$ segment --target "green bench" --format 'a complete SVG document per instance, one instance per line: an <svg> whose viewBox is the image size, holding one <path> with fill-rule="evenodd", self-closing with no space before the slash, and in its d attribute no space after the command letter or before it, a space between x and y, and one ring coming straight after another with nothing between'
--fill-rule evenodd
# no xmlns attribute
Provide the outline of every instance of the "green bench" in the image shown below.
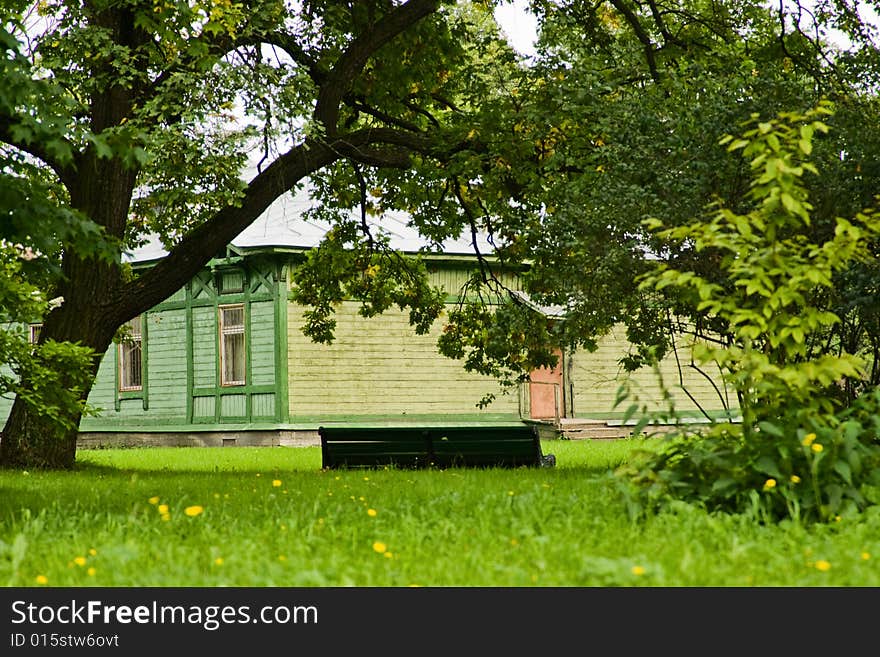
<svg viewBox="0 0 880 657"><path fill-rule="evenodd" d="M549 467L555 465L555 455L543 455L536 427L527 425L514 426L413 427L359 427L353 426L319 427L323 469L344 468L372 468L391 466L403 468L450 467L508 467L531 466Z"/></svg>

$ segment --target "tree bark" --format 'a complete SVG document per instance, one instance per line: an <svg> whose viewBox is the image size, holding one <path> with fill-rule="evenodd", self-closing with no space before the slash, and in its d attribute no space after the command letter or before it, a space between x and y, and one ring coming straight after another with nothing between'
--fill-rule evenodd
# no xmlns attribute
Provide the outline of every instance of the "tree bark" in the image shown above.
<svg viewBox="0 0 880 657"><path fill-rule="evenodd" d="M68 295L61 306L49 314L41 332L41 341L48 339L77 342L92 349L95 353L85 387L81 387L82 378L62 373L60 385L73 389L75 379L81 390L80 401L85 402L90 392L102 357L110 345L120 322L105 314L103 305L93 303L107 293L100 275L89 274L92 270L105 269L104 277L108 277L107 266L92 262L81 262L71 269L82 273L71 277L63 292ZM79 423L82 417L82 410L77 410L62 423L55 418L41 413L26 403L20 396L16 396L0 440L0 468L70 469L74 466ZM91 298L92 304L84 303Z"/></svg>

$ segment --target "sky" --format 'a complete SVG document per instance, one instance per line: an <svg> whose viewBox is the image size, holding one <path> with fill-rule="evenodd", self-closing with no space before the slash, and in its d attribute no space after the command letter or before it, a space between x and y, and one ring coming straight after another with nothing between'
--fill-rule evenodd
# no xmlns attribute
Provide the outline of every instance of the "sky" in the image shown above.
<svg viewBox="0 0 880 657"><path fill-rule="evenodd" d="M534 44L537 34L537 21L534 15L527 12L528 0L510 0L498 5L495 11L495 17L512 47L523 55L530 56L535 54Z"/></svg>
<svg viewBox="0 0 880 657"><path fill-rule="evenodd" d="M535 55L534 43L537 35L537 21L534 15L527 12L528 0L508 0L498 5L495 11L496 20L506 35L511 46L526 57ZM875 10L862 0L856 3L862 16L870 21L875 25L880 25L880 20ZM831 38L845 48L848 44L847 40L838 33L831 32ZM809 6L810 2L804 2L803 6Z"/></svg>

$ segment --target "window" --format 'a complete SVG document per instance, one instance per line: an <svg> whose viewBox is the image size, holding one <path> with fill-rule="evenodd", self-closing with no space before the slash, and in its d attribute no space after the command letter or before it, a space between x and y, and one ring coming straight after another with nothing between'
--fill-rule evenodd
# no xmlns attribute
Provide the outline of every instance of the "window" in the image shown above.
<svg viewBox="0 0 880 657"><path fill-rule="evenodd" d="M245 385L245 335L244 304L219 306L220 342L220 355L221 385L226 386Z"/></svg>
<svg viewBox="0 0 880 657"><path fill-rule="evenodd" d="M30 344L36 344L39 340L42 328L42 324L37 323L37 324L29 324L28 340Z"/></svg>
<svg viewBox="0 0 880 657"><path fill-rule="evenodd" d="M119 391L135 391L142 390L142 342L141 317L139 316L126 323L127 333L118 346L119 380Z"/></svg>

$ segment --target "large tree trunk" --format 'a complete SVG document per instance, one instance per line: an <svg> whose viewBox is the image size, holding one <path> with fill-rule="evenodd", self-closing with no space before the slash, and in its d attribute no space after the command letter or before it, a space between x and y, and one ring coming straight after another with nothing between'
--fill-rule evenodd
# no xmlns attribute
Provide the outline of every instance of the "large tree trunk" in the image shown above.
<svg viewBox="0 0 880 657"><path fill-rule="evenodd" d="M85 402L92 387L101 360L120 325L138 312L119 302L119 292L123 284L122 271L118 257L115 262L81 256L73 245L65 253L62 260L63 275L53 295L63 299L60 306L49 312L45 318L39 342L50 340L75 343L93 350L95 354L84 383L81 372L60 373L60 385L69 390L79 390L80 401ZM17 395L0 440L0 467L14 467L68 469L74 466L78 429L82 414L82 406L71 409L61 421L34 408ZM72 205L105 228L109 237L122 237L137 173L124 167L117 160L97 158L90 150L77 161L78 172L68 183ZM22 383L27 386L28 372L23 372Z"/></svg>
<svg viewBox="0 0 880 657"><path fill-rule="evenodd" d="M0 467L7 468L42 469L71 469L75 462L77 429L68 429L61 426L51 418L41 414L35 409L27 405L20 397L16 397L11 411L4 428L2 441L0 441Z"/></svg>
<svg viewBox="0 0 880 657"><path fill-rule="evenodd" d="M0 441L0 468L56 469L69 469L73 467L75 460L78 429L82 416L81 407L70 410L63 422L34 408L24 401L22 397L17 396L5 424ZM106 343L103 349L96 349L95 363L88 374L87 384L82 387L82 378L77 376L77 386L81 389L80 400L85 402L90 392L101 357L107 348ZM66 377L62 376L60 385L64 386Z"/></svg>
<svg viewBox="0 0 880 657"><path fill-rule="evenodd" d="M67 280L60 291L64 297L64 303L48 315L41 333L40 342L51 339L78 343L91 348L95 354L84 387L82 373L62 373L59 384L70 390L79 388L81 401L85 402L93 384L101 359L109 346L118 327L123 320L107 312L108 308L97 300L108 298L109 289L120 281L118 267L108 264L69 258L67 264ZM2 433L0 444L0 467L10 468L53 469L68 469L74 466L79 423L82 415L81 408L72 409L62 422L34 408L17 395ZM27 372L22 380L27 385Z"/></svg>

